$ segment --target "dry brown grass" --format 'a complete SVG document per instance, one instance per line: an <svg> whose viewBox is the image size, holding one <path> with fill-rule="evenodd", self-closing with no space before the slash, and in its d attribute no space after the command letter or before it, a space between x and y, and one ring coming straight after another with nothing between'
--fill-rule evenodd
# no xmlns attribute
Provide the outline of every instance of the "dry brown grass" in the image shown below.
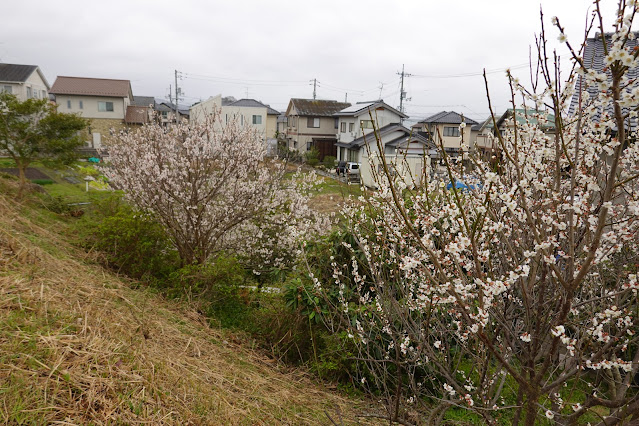
<svg viewBox="0 0 639 426"><path fill-rule="evenodd" d="M209 327L205 319L196 313L147 291L137 290L98 266L86 262L85 255L68 244L56 233L24 217L7 197L0 196L0 422L8 424L253 424L330 424L323 410L333 415L338 410L353 419L354 401L326 391L299 371L287 370L261 354L245 349L223 332Z"/></svg>

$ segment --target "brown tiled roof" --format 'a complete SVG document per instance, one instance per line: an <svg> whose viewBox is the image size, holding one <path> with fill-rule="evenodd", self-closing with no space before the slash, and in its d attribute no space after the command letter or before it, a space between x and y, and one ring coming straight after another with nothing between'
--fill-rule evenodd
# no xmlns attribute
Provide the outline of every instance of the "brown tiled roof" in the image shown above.
<svg viewBox="0 0 639 426"><path fill-rule="evenodd" d="M149 107L146 107L130 105L127 108L125 118L125 123L130 124L143 124L148 122L149 114Z"/></svg>
<svg viewBox="0 0 639 426"><path fill-rule="evenodd" d="M350 103L339 102L334 100L323 100L305 99L293 98L289 101L297 110L298 115L303 116L331 116L341 110L351 106Z"/></svg>
<svg viewBox="0 0 639 426"><path fill-rule="evenodd" d="M132 98L130 80L124 80L104 79L58 76L50 91L51 94L72 95L98 96L111 97L127 97Z"/></svg>

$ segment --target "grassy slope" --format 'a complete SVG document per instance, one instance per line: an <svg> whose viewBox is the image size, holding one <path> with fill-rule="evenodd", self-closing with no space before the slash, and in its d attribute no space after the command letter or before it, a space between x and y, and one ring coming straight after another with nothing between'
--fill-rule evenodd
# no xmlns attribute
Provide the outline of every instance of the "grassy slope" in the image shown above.
<svg viewBox="0 0 639 426"><path fill-rule="evenodd" d="M266 357L244 348L223 331L211 329L203 317L147 291L131 289L130 284L92 263L86 254L69 245L58 231L65 231L65 224L42 211L16 205L9 197L0 194L0 422L11 424L94 424L147 422L158 424L329 424L324 412L352 414L356 404L352 401L325 391L301 372L283 370Z"/></svg>

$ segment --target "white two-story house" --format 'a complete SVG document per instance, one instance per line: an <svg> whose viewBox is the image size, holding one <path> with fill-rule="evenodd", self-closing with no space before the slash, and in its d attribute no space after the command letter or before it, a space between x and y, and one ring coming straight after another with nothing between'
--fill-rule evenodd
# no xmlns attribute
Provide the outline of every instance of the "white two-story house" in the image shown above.
<svg viewBox="0 0 639 426"><path fill-rule="evenodd" d="M409 117L381 101L359 103L340 111L336 115L339 129L337 146L338 152L338 161L344 161L360 163L360 178L363 185L376 188L379 177L384 175L382 155L392 176L400 179L409 186L419 185L429 180L432 159L436 154L435 145L422 135L412 131L401 124L401 120Z"/></svg>
<svg viewBox="0 0 639 426"><path fill-rule="evenodd" d="M374 128L379 129L391 124L401 124L402 119L408 118L408 116L393 108L381 100L378 101L360 102L339 111L333 114L337 121L337 157L338 161L354 161L359 162L355 155L360 152L349 147L351 142L373 132Z"/></svg>
<svg viewBox="0 0 639 426"><path fill-rule="evenodd" d="M103 140L113 133L126 128L125 120L128 106L132 104L133 96L130 81L125 80L59 76L51 88L50 93L55 96L55 102L60 112L71 113L76 113L85 118L89 119L90 124L87 129L86 142L87 148L97 149L102 147Z"/></svg>
<svg viewBox="0 0 639 426"><path fill-rule="evenodd" d="M15 95L21 102L31 98L38 99L48 99L48 96L50 87L44 75L38 66L0 63L0 92L5 92Z"/></svg>

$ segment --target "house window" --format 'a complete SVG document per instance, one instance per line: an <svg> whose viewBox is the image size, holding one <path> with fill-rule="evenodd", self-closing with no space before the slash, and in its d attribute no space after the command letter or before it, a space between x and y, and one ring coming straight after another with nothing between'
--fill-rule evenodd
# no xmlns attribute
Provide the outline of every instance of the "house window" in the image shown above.
<svg viewBox="0 0 639 426"><path fill-rule="evenodd" d="M354 124L355 123L349 123L349 132L353 132Z"/></svg>
<svg viewBox="0 0 639 426"><path fill-rule="evenodd" d="M70 109L72 108L71 104L71 100L67 100L67 108Z"/></svg>
<svg viewBox="0 0 639 426"><path fill-rule="evenodd" d="M346 131L346 124L347 123L343 122L341 124L341 133L345 133Z"/></svg>
<svg viewBox="0 0 639 426"><path fill-rule="evenodd" d="M338 129L339 125L339 118L335 118L334 121L334 128L337 129Z"/></svg>
<svg viewBox="0 0 639 426"><path fill-rule="evenodd" d="M98 101L98 111L101 112L110 112L114 111L113 102Z"/></svg>
<svg viewBox="0 0 639 426"><path fill-rule="evenodd" d="M79 109L83 109L83 102L81 99L79 102Z"/></svg>
<svg viewBox="0 0 639 426"><path fill-rule="evenodd" d="M27 98L31 98L32 96L32 88L30 87L26 87L27 97Z"/></svg>
<svg viewBox="0 0 639 426"><path fill-rule="evenodd" d="M306 149L307 151L311 151L313 146L313 143L311 142L307 142L307 146Z"/></svg>
<svg viewBox="0 0 639 426"><path fill-rule="evenodd" d="M253 124L262 124L262 116L260 115L253 115L252 118Z"/></svg>
<svg viewBox="0 0 639 426"><path fill-rule="evenodd" d="M320 118L318 117L308 117L307 122L307 127L312 128L319 128L320 126Z"/></svg>
<svg viewBox="0 0 639 426"><path fill-rule="evenodd" d="M444 129L443 136L448 137L459 137L460 135L459 128L457 127L444 127Z"/></svg>
<svg viewBox="0 0 639 426"><path fill-rule="evenodd" d="M361 128L364 129L373 129L373 124L372 120L361 120Z"/></svg>
<svg viewBox="0 0 639 426"><path fill-rule="evenodd" d="M8 85L3 85L2 88L1 92L4 92L10 94L12 93L12 86Z"/></svg>
<svg viewBox="0 0 639 426"><path fill-rule="evenodd" d="M162 117L163 119L167 119L168 116L168 112L166 111L162 111Z"/></svg>

